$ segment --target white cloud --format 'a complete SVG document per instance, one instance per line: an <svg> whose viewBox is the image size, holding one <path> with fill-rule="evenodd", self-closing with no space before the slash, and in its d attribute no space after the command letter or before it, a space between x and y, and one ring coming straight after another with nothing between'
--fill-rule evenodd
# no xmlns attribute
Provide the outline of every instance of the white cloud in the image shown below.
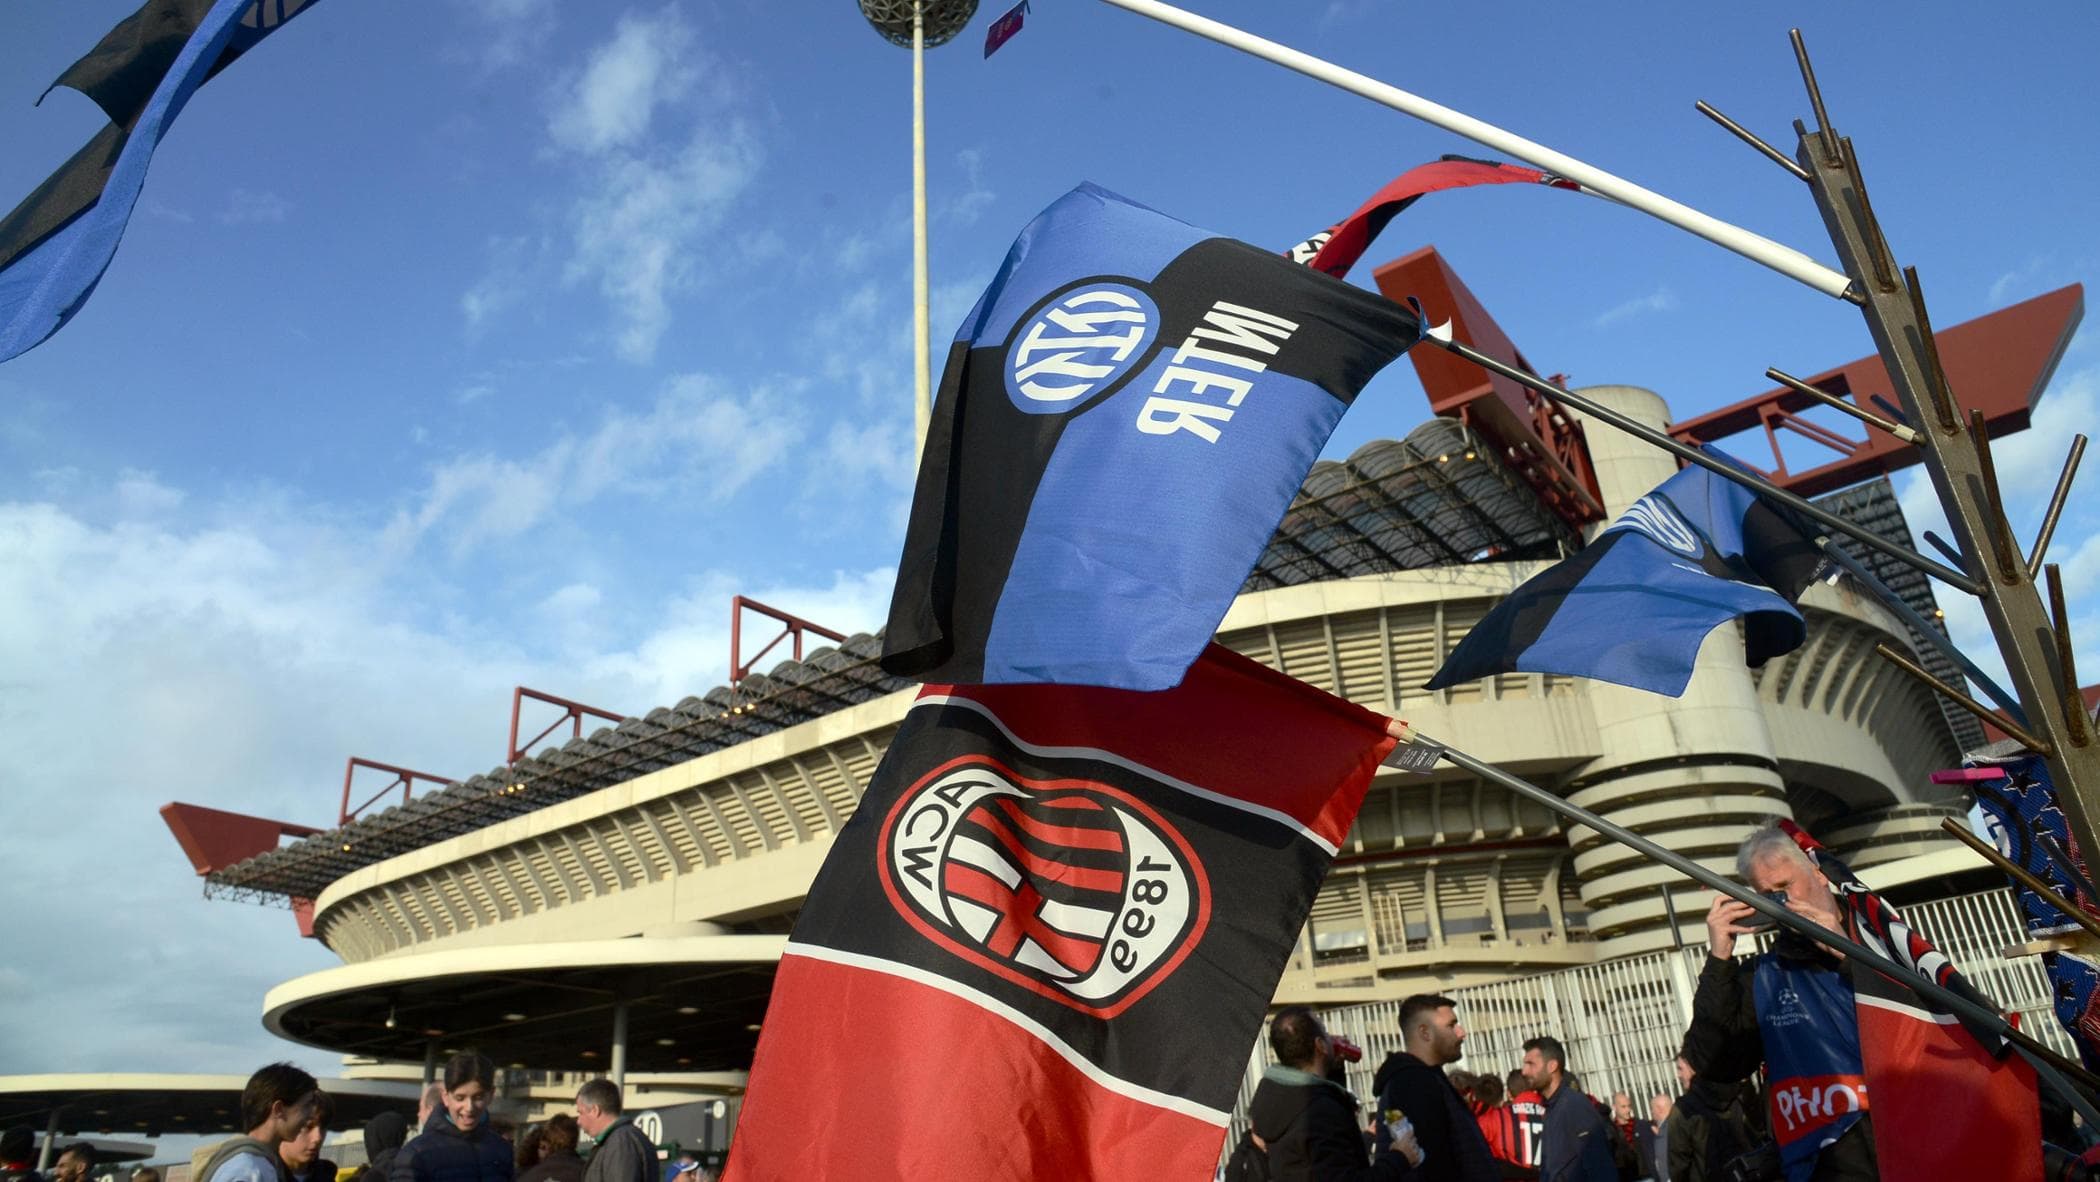
<svg viewBox="0 0 2100 1182"><path fill-rule="evenodd" d="M218 216L221 222L228 225L263 223L283 223L292 209L289 202L274 192L237 188L230 193Z"/></svg>
<svg viewBox="0 0 2100 1182"><path fill-rule="evenodd" d="M1630 299L1603 312L1594 318L1593 327L1601 328L1643 314L1673 311L1678 305L1677 298L1668 286L1662 286L1647 295Z"/></svg>
<svg viewBox="0 0 2100 1182"><path fill-rule="evenodd" d="M2090 430L2100 410L2100 366L2058 376L2038 405L2029 429L1993 441L1993 458L2019 550L2024 555L2032 545L2073 434ZM2060 521L2048 558L2062 566L2080 675L2087 684L2100 680L2100 500L2090 496L2091 483L2100 477L2088 458ZM1951 588L1936 584L1934 590L1955 644L1987 673L2006 685L2004 666L1979 601ZM1952 543L1954 539L1928 477L1921 466L1894 478L1906 518L1922 552L1936 559L1943 558L1922 537L1928 529Z"/></svg>
<svg viewBox="0 0 2100 1182"><path fill-rule="evenodd" d="M546 252L547 244L525 235L492 237L486 245L488 264L486 272L460 299L460 308L471 337L519 304L535 286L534 277L541 267L541 257Z"/></svg>
<svg viewBox="0 0 2100 1182"><path fill-rule="evenodd" d="M648 362L671 321L670 298L692 286L709 254L702 245L707 232L721 226L731 202L747 188L759 164L760 152L739 124L727 120L698 126L683 146L668 154L635 155L616 153L602 164L589 189L571 208L572 251L564 278L594 285L610 304L616 317L615 348L623 360Z"/></svg>
<svg viewBox="0 0 2100 1182"><path fill-rule="evenodd" d="M946 197L943 212L943 219L964 226L974 223L996 200L996 194L984 184L983 152L973 148L957 152L955 159L965 183Z"/></svg>
<svg viewBox="0 0 2100 1182"><path fill-rule="evenodd" d="M592 153L633 146L645 136L656 107L681 99L694 82L696 66L688 57L694 37L675 8L668 8L654 17L623 16L609 41L592 50L582 71L566 86L549 124L550 137L560 147Z"/></svg>
<svg viewBox="0 0 2100 1182"><path fill-rule="evenodd" d="M546 45L555 28L558 9L555 0L473 0L471 10L483 22L485 38L475 55L485 68L493 69L517 66L534 56Z"/></svg>
<svg viewBox="0 0 2100 1182"><path fill-rule="evenodd" d="M398 511L384 534L389 553L405 554L432 535L440 537L456 560L488 544L526 534L563 511L578 509L609 493L640 494L692 493L717 498L730 497L791 453L806 432L794 404L765 389L738 393L705 376L689 375L671 380L652 404L641 410L609 408L589 434L563 434L534 456L511 458L482 453L455 457L436 465L415 507Z"/></svg>
<svg viewBox="0 0 2100 1182"><path fill-rule="evenodd" d="M846 635L875 630L886 615L895 577L894 566L858 572L833 571L829 585L807 586L789 584L747 585L719 572L696 580L690 592L666 605L660 625L630 648L601 655L585 663L584 672L593 679L614 680L648 688L642 696L653 704L674 704L680 697L701 692L691 687L727 681L729 629L728 607L731 596L739 593ZM744 658L747 662L777 631L758 617L747 630ZM767 672L793 651L785 643L757 664L757 672ZM830 643L811 636L811 644Z"/></svg>
<svg viewBox="0 0 2100 1182"><path fill-rule="evenodd" d="M114 492L120 515L129 518L157 516L178 509L186 498L183 492L160 483L153 473L128 470L122 473L115 486Z"/></svg>
<svg viewBox="0 0 2100 1182"><path fill-rule="evenodd" d="M463 620L417 608L449 598L481 604L485 567L446 585L425 563L394 558L363 533L313 525L337 516L326 506L281 503L266 495L213 499L153 482L172 521L107 521L72 504L0 501L0 726L12 787L0 795L10 874L20 883L63 884L0 912L0 1003L12 1003L33 988L36 1004L0 1004L0 1058L14 1071L239 1070L283 1056L332 1074L333 1056L276 1042L258 1022L264 992L287 979L335 963L323 947L297 938L287 912L200 900L198 883L155 811L170 799L323 826L334 819L336 778L348 753L462 777L500 763L508 689L521 683L634 714L708 690L726 675L728 595L737 590L850 633L880 622L893 576L890 570L842 571L752 585L729 571L702 571L668 601L630 605L624 626L603 581L574 580L541 596L523 619L567 628L518 627L485 605ZM151 480L129 473L83 489L86 502L113 504L116 483ZM141 995L139 981L181 981L182 987Z"/></svg>

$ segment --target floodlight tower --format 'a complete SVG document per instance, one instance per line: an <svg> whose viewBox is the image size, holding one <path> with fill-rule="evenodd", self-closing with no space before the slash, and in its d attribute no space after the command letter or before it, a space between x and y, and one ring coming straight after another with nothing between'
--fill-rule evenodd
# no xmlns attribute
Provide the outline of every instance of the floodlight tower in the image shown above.
<svg viewBox="0 0 2100 1182"><path fill-rule="evenodd" d="M977 0L857 0L863 17L889 42L912 49L913 68L914 280L915 420L915 453L923 451L930 421L931 402L928 287L923 50L946 43L965 27L977 8Z"/></svg>

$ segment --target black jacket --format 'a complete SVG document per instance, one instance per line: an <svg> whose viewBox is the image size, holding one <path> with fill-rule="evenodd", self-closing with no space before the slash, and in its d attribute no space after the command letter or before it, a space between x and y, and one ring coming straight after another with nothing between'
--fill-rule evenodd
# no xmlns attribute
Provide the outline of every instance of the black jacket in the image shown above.
<svg viewBox="0 0 2100 1182"><path fill-rule="evenodd" d="M1613 1159L1612 1141L1619 1136L1571 1074L1563 1074L1560 1087L1547 1100L1540 1156L1540 1182L1617 1182L1619 1175Z"/></svg>
<svg viewBox="0 0 2100 1182"><path fill-rule="evenodd" d="M405 1144L395 1155L388 1171L388 1182L513 1182L515 1169L512 1147L483 1120L470 1132L461 1133L441 1107L433 1112L421 1133Z"/></svg>
<svg viewBox="0 0 2100 1182"><path fill-rule="evenodd" d="M1254 1131L1268 1146L1270 1177L1275 1182L1411 1182L1416 1176L1404 1157L1394 1152L1379 1153L1375 1162L1367 1160L1355 1097L1343 1087L1296 1070L1272 1066L1264 1075L1249 1105L1249 1118Z"/></svg>
<svg viewBox="0 0 2100 1182"><path fill-rule="evenodd" d="M1415 1173L1426 1182L1495 1182L1503 1176L1474 1115L1450 1083L1444 1072L1405 1052L1394 1052L1381 1064L1374 1078L1374 1090L1380 1115L1399 1109L1412 1124L1425 1157Z"/></svg>
<svg viewBox="0 0 2100 1182"><path fill-rule="evenodd" d="M623 1115L599 1135L586 1165L585 1179L589 1182L657 1182L660 1173L656 1147L627 1116Z"/></svg>
<svg viewBox="0 0 2100 1182"><path fill-rule="evenodd" d="M410 1119L399 1112L388 1110L376 1114L366 1125L362 1134L366 1155L366 1166L358 1178L382 1181L386 1180L393 1160L406 1139Z"/></svg>
<svg viewBox="0 0 2100 1182"><path fill-rule="evenodd" d="M586 1171L585 1161L574 1151L562 1151L548 1154L539 1162L519 1175L516 1182L583 1182Z"/></svg>

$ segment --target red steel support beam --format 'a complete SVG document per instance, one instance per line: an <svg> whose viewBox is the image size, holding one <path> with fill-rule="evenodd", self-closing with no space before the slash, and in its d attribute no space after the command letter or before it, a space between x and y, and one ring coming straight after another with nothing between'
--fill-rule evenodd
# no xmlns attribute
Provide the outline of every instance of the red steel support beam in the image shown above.
<svg viewBox="0 0 2100 1182"><path fill-rule="evenodd" d="M537 744L565 722L573 723L572 737L581 738L584 715L588 715L617 724L624 720L622 715L518 685L514 690L506 764L513 766ZM518 739L523 701L528 698L562 708L565 714L522 745Z"/></svg>
<svg viewBox="0 0 2100 1182"><path fill-rule="evenodd" d="M1463 421L1496 447L1500 457L1535 489L1543 503L1576 527L1602 519L1603 511L1581 424L1517 383L1441 350L1423 347L1408 352L1435 414ZM1431 324L1449 320L1454 339L1515 368L1538 373L1431 245L1377 268L1373 275L1381 292L1395 301L1419 300Z"/></svg>
<svg viewBox="0 0 2100 1182"><path fill-rule="evenodd" d="M179 802L170 802L158 811L200 877L277 848L284 837L303 838L321 834L321 829Z"/></svg>
<svg viewBox="0 0 2100 1182"><path fill-rule="evenodd" d="M738 594L732 600L730 683L733 687L742 681L759 661L783 640L793 637L793 658L800 661L804 654L804 632L811 632L835 642L844 642L848 637L822 626ZM741 658L741 619L746 608L785 624L784 631L774 637L747 662Z"/></svg>
<svg viewBox="0 0 2100 1182"><path fill-rule="evenodd" d="M2050 380L2084 313L2082 285L2074 284L1932 334L1950 387L1963 408L1983 410L1990 436L1999 437L2028 427L2034 405ZM1673 426L1670 434L1689 444L1718 442L1749 431L1761 430L1771 455L1773 482L1802 496L1817 496L1917 462L1918 449L1882 431L1864 431L1865 438L1853 438L1799 417L1801 411L1819 404L1792 388L1781 387ZM1876 393L1893 400L1893 386L1881 357L1875 353L1805 379L1806 383L1868 410L1886 414L1870 400ZM1790 470L1780 447L1780 431L1788 431L1828 449L1833 458L1798 472Z"/></svg>
<svg viewBox="0 0 2100 1182"><path fill-rule="evenodd" d="M448 778L409 770L353 756L347 760L338 826L347 825L366 809L398 785L402 790L402 803L406 804L411 797L413 781L420 779L440 786L453 782ZM350 803L353 777L360 767L390 773L396 778L353 809Z"/></svg>

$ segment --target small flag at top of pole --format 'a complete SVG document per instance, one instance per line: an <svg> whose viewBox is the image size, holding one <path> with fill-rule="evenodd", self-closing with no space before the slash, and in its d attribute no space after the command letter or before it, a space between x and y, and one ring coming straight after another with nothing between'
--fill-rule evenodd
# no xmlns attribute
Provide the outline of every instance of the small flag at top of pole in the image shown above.
<svg viewBox="0 0 2100 1182"><path fill-rule="evenodd" d="M1022 29L1025 15L1029 10L1028 0L1023 1L992 22L987 31L983 57L988 58Z"/></svg>

